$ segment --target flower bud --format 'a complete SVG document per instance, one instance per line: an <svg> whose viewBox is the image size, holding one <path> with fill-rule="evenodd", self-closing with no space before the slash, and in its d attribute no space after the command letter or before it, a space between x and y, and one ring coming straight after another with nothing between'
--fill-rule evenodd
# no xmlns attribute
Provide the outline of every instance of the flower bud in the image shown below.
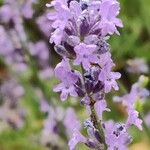
<svg viewBox="0 0 150 150"><path fill-rule="evenodd" d="M81 7L82 11L86 10L88 8L88 4L84 2L81 4Z"/></svg>
<svg viewBox="0 0 150 150"><path fill-rule="evenodd" d="M77 93L79 97L84 97L85 95L85 93L83 89L77 85L73 85L75 86L75 90Z"/></svg>
<svg viewBox="0 0 150 150"><path fill-rule="evenodd" d="M103 54L109 51L110 50L109 45L106 41L106 39L105 41L102 37L98 42L98 48L99 46L98 52L99 54Z"/></svg>
<svg viewBox="0 0 150 150"><path fill-rule="evenodd" d="M97 131L99 130L95 130L94 133L96 139L101 143L102 141L102 139L99 132Z"/></svg>
<svg viewBox="0 0 150 150"><path fill-rule="evenodd" d="M80 27L80 36L83 37L84 37L88 34L89 30L89 26L90 28L88 21L86 17L85 17L81 18L80 22L81 20Z"/></svg>
<svg viewBox="0 0 150 150"><path fill-rule="evenodd" d="M65 41L64 46L65 48L69 54L71 58L75 58L76 56L76 54L74 50L74 47L70 45L66 42Z"/></svg>
<svg viewBox="0 0 150 150"><path fill-rule="evenodd" d="M93 141L89 139L88 139L86 143L86 145L90 148L95 148L93 149L97 148L97 143L96 143Z"/></svg>
<svg viewBox="0 0 150 150"><path fill-rule="evenodd" d="M87 93L91 93L93 90L93 81L92 80L86 79L85 82L85 88Z"/></svg>
<svg viewBox="0 0 150 150"><path fill-rule="evenodd" d="M55 48L55 50L60 56L65 57L69 57L69 53L67 51L63 46L59 45L55 45L54 50Z"/></svg>
<svg viewBox="0 0 150 150"><path fill-rule="evenodd" d="M100 81L99 81L94 85L93 89L93 93L96 93L100 91L104 88L104 84Z"/></svg>
<svg viewBox="0 0 150 150"><path fill-rule="evenodd" d="M79 44L80 44L80 39L76 36L72 36L74 35L70 36L69 36L67 40L67 43L72 46L74 47Z"/></svg>

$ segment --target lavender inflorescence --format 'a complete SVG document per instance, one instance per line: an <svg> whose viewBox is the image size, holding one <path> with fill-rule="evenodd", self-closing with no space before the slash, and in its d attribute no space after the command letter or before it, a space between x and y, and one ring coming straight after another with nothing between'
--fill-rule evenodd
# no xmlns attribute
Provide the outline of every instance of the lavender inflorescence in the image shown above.
<svg viewBox="0 0 150 150"><path fill-rule="evenodd" d="M74 150L77 143L84 143L88 147L92 149L102 150L107 149L122 149L120 150L126 149L131 142L131 137L128 133L128 128L134 124L140 129L142 129L142 121L139 117L139 115L134 106L137 98L135 95L138 88L143 89L141 85L135 85L131 91L131 93L122 98L125 105L125 101L133 101L131 103L126 102L127 105L128 119L124 124L119 124L109 121L104 121L103 116L103 111L111 111L107 107L107 103L105 99L105 95L113 90L120 90L116 81L121 77L121 74L117 72L113 72L112 69L115 65L113 62L111 55L110 46L108 42L109 37L115 33L119 35L117 28L119 27L123 27L121 20L117 18L120 8L118 0L55 0L46 6L53 10L52 12L48 14L48 18L52 23L52 30L50 42L55 44L55 51L62 57L62 61L55 67L55 76L62 82L54 87L54 92L60 92L60 99L63 101L67 100L68 96L79 97L80 99L80 103L84 105L90 112L90 117L84 124L88 134L87 138L80 133L79 128L74 128L73 136L69 142L69 146L70 150ZM144 99L148 96L148 92L144 91Z"/></svg>
<svg viewBox="0 0 150 150"><path fill-rule="evenodd" d="M33 41L29 40L29 36L26 30L26 22L32 20L37 19L37 24L35 20L34 29L36 26L39 33L43 24L45 25L45 20L49 21L46 16L42 16L42 20L38 15L38 18L34 18L34 14L35 12L33 6L37 2L34 0L25 1L27 0L19 1L21 0L4 0L3 3L0 7L0 66L2 62L2 67L0 70L0 119L10 126L14 128L23 128L24 123L25 121L25 117L24 108L22 108L22 104L19 99L23 100L26 93L22 79L31 71L32 72L30 77L33 81L32 76L39 78L38 84L43 84L40 88L45 85L44 81L50 78L53 74L51 67L50 56L50 51L46 43L46 41L42 40L36 41L38 42L33 43ZM3 73L1 77L1 69L4 70L4 75ZM50 28L46 30L50 30ZM21 82L18 81L21 80ZM48 42L48 37L47 40Z"/></svg>

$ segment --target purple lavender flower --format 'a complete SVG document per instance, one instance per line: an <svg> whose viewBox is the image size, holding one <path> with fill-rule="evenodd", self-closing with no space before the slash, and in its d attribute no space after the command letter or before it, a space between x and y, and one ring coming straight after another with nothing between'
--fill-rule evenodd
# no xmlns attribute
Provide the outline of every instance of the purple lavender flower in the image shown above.
<svg viewBox="0 0 150 150"><path fill-rule="evenodd" d="M102 120L102 115L104 111L109 111L111 110L107 108L107 105L105 100L99 100L101 101L97 101L95 105L95 109L99 118Z"/></svg>
<svg viewBox="0 0 150 150"><path fill-rule="evenodd" d="M48 103L45 99L43 99L43 95L41 100L41 103L40 106L41 106L40 108L41 108L41 111L45 113L49 112L49 110L51 109L50 106ZM41 92L40 92L41 93ZM40 95L41 95L41 94Z"/></svg>
<svg viewBox="0 0 150 150"><path fill-rule="evenodd" d="M64 100L62 101L66 100L69 94L72 96L76 96L74 97L78 96L78 95L75 90L74 84L77 82L78 78L77 74L76 74L72 72L71 73L71 68L70 68L68 60L66 59L67 60L62 60L62 62L57 65L55 69L55 75L63 82L59 84L54 88L55 93L56 92L61 92L61 100Z"/></svg>
<svg viewBox="0 0 150 150"><path fill-rule="evenodd" d="M80 130L81 126L79 121L78 120L74 110L72 108L68 108L65 113L65 117L63 122L65 127L66 127L67 133L70 137L73 135L73 130L75 129Z"/></svg>
<svg viewBox="0 0 150 150"><path fill-rule="evenodd" d="M34 13L33 7L32 7L35 2L36 4L36 0L28 0L28 1L23 3L22 13L24 17L29 19L32 18L32 17Z"/></svg>
<svg viewBox="0 0 150 150"><path fill-rule="evenodd" d="M37 18L36 22L40 29L44 34L45 35L47 36L45 37L49 37L52 31L51 32L52 28L51 25L51 21L48 19L46 14L43 14L43 15Z"/></svg>
<svg viewBox="0 0 150 150"><path fill-rule="evenodd" d="M135 110L131 108L129 108L128 111L128 117L126 125L128 129L131 125L133 125L137 126L141 131L142 129L142 122L143 122L139 117L139 112L138 112Z"/></svg>
<svg viewBox="0 0 150 150"><path fill-rule="evenodd" d="M136 58L132 60L128 60L127 63L128 64L127 71L131 73L139 73L137 74L142 73L148 73L149 69L147 63L146 65L146 61L142 58Z"/></svg>
<svg viewBox="0 0 150 150"><path fill-rule="evenodd" d="M51 37L50 42L53 43L54 42L56 44L60 44L63 37L63 33L64 35L63 31L58 28L58 29L55 30L51 35Z"/></svg>
<svg viewBox="0 0 150 150"><path fill-rule="evenodd" d="M49 61L51 56L50 55L50 51L45 42L43 41L39 41L35 43L29 43L29 51L31 55L35 60L39 68L39 75L40 79L45 80L46 80L53 76L53 72L52 68L49 67L50 65Z"/></svg>
<svg viewBox="0 0 150 150"><path fill-rule="evenodd" d="M8 23L13 16L13 14L9 5L7 4L5 5L3 5L0 9L0 18L2 22L7 23Z"/></svg>
<svg viewBox="0 0 150 150"><path fill-rule="evenodd" d="M91 68L91 63L97 63L98 61L97 55L95 53L94 55L94 50L95 52L97 47L94 45L87 45L83 43L79 44L81 45L76 46L74 50L75 50L76 54L77 55L75 60L74 61L75 64L78 65L82 64L84 69L87 70L89 70L90 66Z"/></svg>
<svg viewBox="0 0 150 150"><path fill-rule="evenodd" d="M74 85L68 85L70 84L67 85L63 83L61 83L55 87L54 90L56 92L61 92L61 93L60 97L62 101L66 100L69 94L71 95L69 96L77 97L78 95L75 90Z"/></svg>
<svg viewBox="0 0 150 150"><path fill-rule="evenodd" d="M145 88L143 87L141 82L140 79L137 83L133 84L131 90L129 94L125 94L124 96L120 97L115 97L114 100L118 101L119 103L119 101L123 103L123 105L128 106L126 107L132 108L134 107L136 102L139 100L143 103L145 100L149 95L149 91Z"/></svg>
<svg viewBox="0 0 150 150"><path fill-rule="evenodd" d="M22 26L23 25L22 22L21 15L18 9L14 8L19 4L16 4L16 2L13 3L13 1L8 1L8 3L4 4L1 9L5 8L6 6L11 10L9 10L12 14L7 21L5 20L1 20L1 22L10 26L11 24L11 26L10 30L6 30L4 25L3 27L3 31L0 32L4 32L3 35L2 39L0 43L1 48L3 49L3 53L1 54L5 57L4 58L5 63L9 65L9 66L13 66L12 69L12 71L18 71L16 72L25 71L27 70L27 66L25 60L22 56L22 53L21 48L22 50L21 44L20 37L18 37L18 35L22 37L22 38L26 38ZM12 25L13 23L13 27ZM7 37L7 41L6 39Z"/></svg>
<svg viewBox="0 0 150 150"><path fill-rule="evenodd" d="M138 82L134 84L133 85L129 94L127 94L122 97L114 97L114 101L118 102L122 102L124 106L128 107L127 108L128 118L126 124L127 128L128 128L132 125L133 125L137 126L141 131L142 129L142 121L139 116L139 111L138 113L135 109L135 105L138 100L139 100L143 103L145 99L149 96L149 91L145 89L142 85L142 82L141 77Z"/></svg>
<svg viewBox="0 0 150 150"><path fill-rule="evenodd" d="M115 33L119 34L117 27L123 27L121 20L117 18L120 9L119 4L116 0L104 0L98 1L74 0L65 1L55 0L50 4L47 5L55 10L49 16L49 18L52 22L53 32L51 35L50 42L55 44L55 51L62 57L62 61L56 66L55 71L55 76L62 82L53 89L57 92L61 92L61 100L67 100L68 95L81 97L81 104L85 105L89 109L90 115L90 119L87 119L84 124L86 129L87 129L88 137L84 137L80 132L80 128L75 125L74 129L73 136L69 142L69 146L70 150L73 150L78 143L84 143L88 147L92 149L105 149L108 147L109 150L116 149L127 149L128 143L130 145L131 139L127 132L128 127L133 124L137 121L136 126L139 122L139 127L141 127L141 123L136 112L130 106L129 116L126 124L121 124L120 126L117 124L113 124L109 125L103 121L103 115L102 117L104 111L110 111L107 107L105 99L105 94L109 92L113 89L118 90L119 88L117 84L116 80L120 78L121 74L117 72L113 72L112 69L115 66L111 57L110 48L106 37L109 33L111 35ZM80 64L82 71L81 76L79 72L74 69L73 65L79 66ZM144 96L141 92L141 97L144 97L146 90ZM130 103L132 107L134 103ZM99 122L98 117L100 120Z"/></svg>
<svg viewBox="0 0 150 150"><path fill-rule="evenodd" d="M129 149L127 147L131 142L132 141L131 138L127 132L127 131L124 124L115 124L114 122L110 121L106 122L105 123L105 130L106 138L106 142L108 146L108 149L111 150L117 149L120 150L125 150Z"/></svg>
<svg viewBox="0 0 150 150"><path fill-rule="evenodd" d="M0 17L2 22L6 23L10 22L11 18L13 21L17 21L18 20L17 16L18 18L18 12L17 12L19 8L19 16L22 16L29 19L32 18L34 11L32 7L34 2L35 3L37 2L34 0L28 0L27 2L23 0L22 2L18 2L14 0L6 0L5 2L4 0L4 4L0 9ZM18 7L17 8L17 9L14 8Z"/></svg>
<svg viewBox="0 0 150 150"><path fill-rule="evenodd" d="M3 57L7 56L11 53L13 52L14 48L13 44L6 33L6 31L3 26L0 26L0 45L1 51L0 52L0 56L4 56Z"/></svg>
<svg viewBox="0 0 150 150"><path fill-rule="evenodd" d="M81 134L79 130L75 129L74 128L74 133L72 138L69 142L69 144L68 142L69 148L70 150L74 150L76 145L79 143L86 143L86 138Z"/></svg>
<svg viewBox="0 0 150 150"><path fill-rule="evenodd" d="M53 73L54 75L53 70L54 69L47 67L49 66L45 66L42 70L39 71L39 75L40 79L45 80L47 80L51 78L52 76L53 78Z"/></svg>
<svg viewBox="0 0 150 150"><path fill-rule="evenodd" d="M119 3L115 0L102 0L102 2L100 6L100 10L101 20L99 25L102 30L102 35L104 36L108 34L113 34L114 32L118 34L119 34L119 33L116 27L123 27L122 23L120 19L116 18L119 13L120 7L119 8Z"/></svg>
<svg viewBox="0 0 150 150"><path fill-rule="evenodd" d="M106 93L110 92L113 87L115 90L119 90L119 88L116 81L118 79L121 77L121 74L117 72L111 72L111 66L108 65L110 64L105 64L107 65L103 67L105 68L102 68L100 73L99 76L99 80L104 82L105 87L105 91Z"/></svg>
<svg viewBox="0 0 150 150"><path fill-rule="evenodd" d="M90 100L89 96L86 96L82 98L81 103L82 104L87 106L90 105Z"/></svg>
<svg viewBox="0 0 150 150"><path fill-rule="evenodd" d="M47 65L48 67L49 57L49 51L50 51L47 46L45 42L43 41L39 41L36 43L30 43L29 46L30 47L29 51L32 56L37 59L38 59L38 63L39 62L41 66L43 66Z"/></svg>
<svg viewBox="0 0 150 150"><path fill-rule="evenodd" d="M3 82L0 87L0 95L1 99L0 112L0 119L11 127L16 129L17 128L22 128L24 124L24 119L25 113L24 108L20 105L19 100L23 97L24 93L24 90L22 86L16 80L12 78L9 78Z"/></svg>
<svg viewBox="0 0 150 150"><path fill-rule="evenodd" d="M73 16L75 20L76 21L80 15L81 15L82 11L80 3L79 3L75 0L71 0L69 6L70 4L69 9L70 7L70 11Z"/></svg>
<svg viewBox="0 0 150 150"><path fill-rule="evenodd" d="M50 13L48 14L48 18L49 20L53 20L54 22L53 21L52 26L53 28L57 28L53 33L53 35L51 37L51 42L55 42L55 44L60 44L62 36L63 36L63 31L65 27L68 22L68 21L71 17L71 14L68 7L61 3L62 2L56 1L55 5L54 3L54 7L56 11L57 12ZM60 36L60 38L57 37Z"/></svg>
<svg viewBox="0 0 150 150"><path fill-rule="evenodd" d="M0 107L0 116L1 122L5 123L6 131L7 129L8 131L7 126L12 128L15 129L19 129L23 128L24 124L25 111L23 107L21 106L19 106L14 109L10 108L9 104L6 102L1 106Z"/></svg>
<svg viewBox="0 0 150 150"><path fill-rule="evenodd" d="M86 137L81 134L79 130L75 129L74 128L74 133L72 139L71 138L69 142L68 146L69 144L69 149L72 150L74 150L76 145L79 143L83 143L84 144L91 149L103 149L103 144L100 143L101 139L101 136L98 131L94 126L90 119L87 119L84 123L85 128L87 128L88 137Z"/></svg>
<svg viewBox="0 0 150 150"><path fill-rule="evenodd" d="M0 89L0 93L2 97L3 98L7 100L11 100L9 101L12 102L12 103L18 99L19 98L23 96L24 92L24 88L20 85L18 83L15 79L8 78L1 86Z"/></svg>
<svg viewBox="0 0 150 150"><path fill-rule="evenodd" d="M71 108L71 107L66 110L62 109L64 108L51 106L45 101L47 100L43 100L43 95L42 97L41 92L38 91L39 95L41 99L41 111L45 112L49 115L48 116L44 121L44 127L42 133L42 142L43 144L50 143L51 145L60 146L61 146L61 143L57 143L56 141L61 139L62 132L68 138L70 138L74 134L73 132L76 128L76 130L80 130L80 124L79 120L78 120L74 110L75 109ZM61 131L62 129L64 131ZM60 129L61 126L61 130Z"/></svg>
<svg viewBox="0 0 150 150"><path fill-rule="evenodd" d="M108 34L113 34L114 32L118 33L116 26L121 27L122 27L121 19L120 21L119 19L115 17L118 15L119 11L119 4L117 1L113 0L106 0L108 1L96 2L98 3L94 2L87 1L89 2L79 1L81 2L74 1L68 2L69 4L68 6L67 1L63 2L58 1L54 1L50 4L47 6L52 7L54 7L55 11L50 13L48 17L49 19L53 21L52 26L55 30L52 34L51 39L50 41L56 43L54 44L58 44L67 37L66 32L67 34L71 31L73 35L80 35L83 39L85 35L91 34L95 34L95 32L95 31L99 30L102 35L104 36ZM85 6L85 4L87 9L83 9L82 6ZM93 7L96 3L97 5L98 6L94 7ZM94 11L98 11L96 12L94 14ZM81 33L77 34L77 32ZM99 34L99 32L96 33L97 34Z"/></svg>
<svg viewBox="0 0 150 150"><path fill-rule="evenodd" d="M57 121L63 120L62 119L64 115L64 111L59 107L55 109L50 106L50 108L48 112L48 116L44 121L43 127L44 126L41 137L42 144L43 144L47 145L45 144L50 143L54 145L58 145L60 144L55 142L58 140L59 140L59 131L56 129L58 129L57 126ZM58 112L59 110L59 114Z"/></svg>

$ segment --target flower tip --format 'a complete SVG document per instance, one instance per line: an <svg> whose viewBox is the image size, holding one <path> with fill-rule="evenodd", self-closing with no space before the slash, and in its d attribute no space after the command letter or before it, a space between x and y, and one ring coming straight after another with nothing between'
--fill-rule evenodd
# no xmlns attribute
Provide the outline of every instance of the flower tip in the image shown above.
<svg viewBox="0 0 150 150"><path fill-rule="evenodd" d="M49 8L52 7L52 4L47 3L46 6L47 7Z"/></svg>

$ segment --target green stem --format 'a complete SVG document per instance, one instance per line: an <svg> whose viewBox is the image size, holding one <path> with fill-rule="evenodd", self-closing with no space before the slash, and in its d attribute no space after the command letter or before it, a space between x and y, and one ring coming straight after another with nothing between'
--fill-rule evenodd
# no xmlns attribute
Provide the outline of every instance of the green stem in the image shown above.
<svg viewBox="0 0 150 150"><path fill-rule="evenodd" d="M104 144L104 150L108 149L107 148L107 145L105 141L105 138L103 129L102 125L101 120L99 120L97 116L95 111L94 104L92 104L90 105L91 115L90 116L92 121L95 128L98 129L99 133L100 133L101 139L100 143L103 144Z"/></svg>
<svg viewBox="0 0 150 150"><path fill-rule="evenodd" d="M118 81L118 83L120 87L120 89L123 94L128 93L128 91L124 85L123 85L122 81Z"/></svg>
<svg viewBox="0 0 150 150"><path fill-rule="evenodd" d="M90 117L92 122L94 126L99 132L101 137L101 141L99 141L100 143L104 145L104 146L103 150L107 150L107 145L105 141L105 137L102 125L101 120L98 119L94 106L95 104L95 102L87 91L86 92L90 99L91 104L90 102L90 109L91 113ZM84 83L85 83L84 73L84 69L82 65L81 66L82 75L83 79Z"/></svg>

